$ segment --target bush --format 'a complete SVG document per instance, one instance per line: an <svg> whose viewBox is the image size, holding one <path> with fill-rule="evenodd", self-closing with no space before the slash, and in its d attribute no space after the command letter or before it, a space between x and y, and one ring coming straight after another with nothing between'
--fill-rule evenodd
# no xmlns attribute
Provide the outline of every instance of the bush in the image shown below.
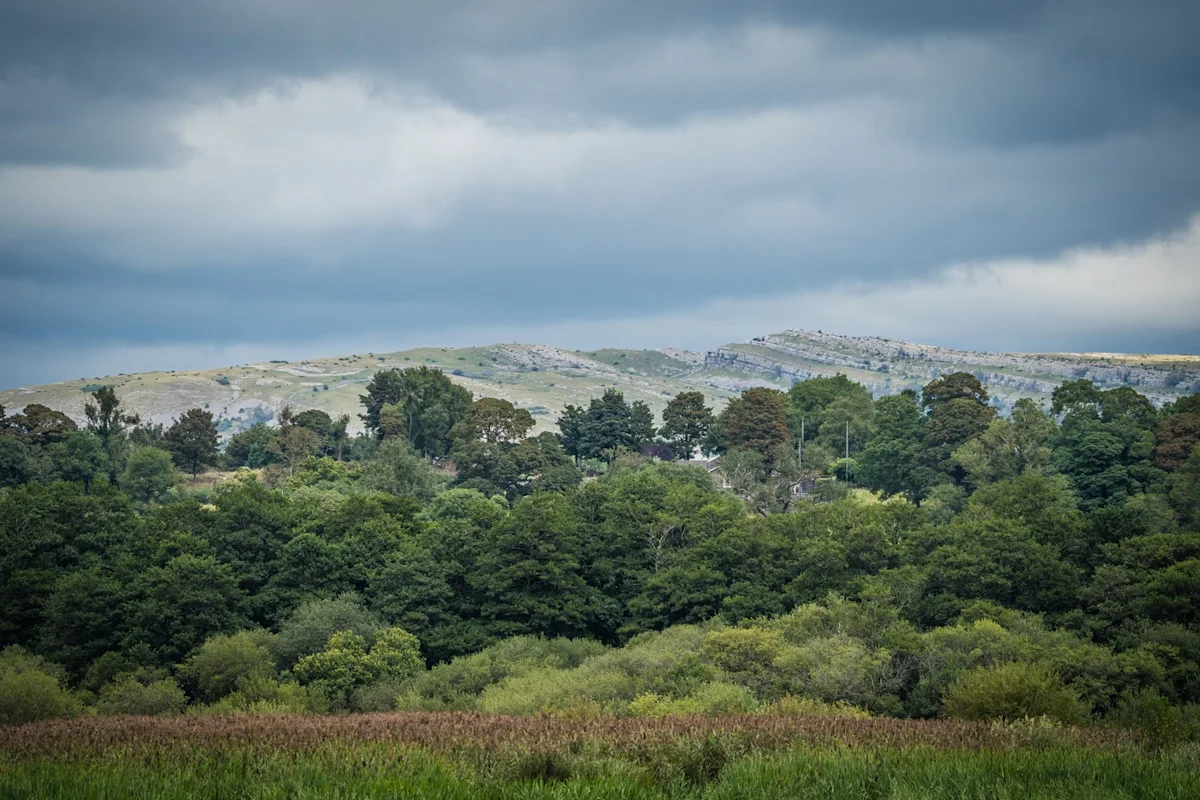
<svg viewBox="0 0 1200 800"><path fill-rule="evenodd" d="M1042 716L1066 724L1077 724L1083 721L1085 712L1076 695L1055 676L1043 667L1021 662L1015 662L988 667L979 667L963 675L947 692L941 709L944 716L972 720L1001 720L1012 721Z"/></svg>
<svg viewBox="0 0 1200 800"><path fill-rule="evenodd" d="M12 646L0 652L0 724L19 724L41 720L73 716L81 711L82 705L78 699L61 685L59 671L39 658L28 653L20 647Z"/></svg>
<svg viewBox="0 0 1200 800"><path fill-rule="evenodd" d="M779 716L830 717L853 719L868 719L872 717L870 712L844 702L828 703L814 698L785 695L778 700L763 707L762 712L769 715Z"/></svg>
<svg viewBox="0 0 1200 800"><path fill-rule="evenodd" d="M183 670L184 674L195 680L200 697L209 703L218 700L237 690L243 682L253 677L272 678L275 674L275 664L269 649L274 636L266 630L258 629L240 631L230 635L219 635L209 638L189 660Z"/></svg>
<svg viewBox="0 0 1200 800"><path fill-rule="evenodd" d="M896 699L890 695L898 688L890 670L890 653L885 650L871 650L860 640L841 633L832 636L812 639L802 645L789 649L776 661L777 673L775 677L783 693L804 694L832 703L841 701L876 709L887 708Z"/></svg>
<svg viewBox="0 0 1200 800"><path fill-rule="evenodd" d="M352 707L356 693L370 684L386 682L398 684L424 668L419 653L419 640L401 628L392 627L379 631L374 645L368 652L362 637L352 631L341 631L334 634L323 651L303 657L295 666L295 674L304 683L314 685L324 692L335 709L347 709Z"/></svg>
<svg viewBox="0 0 1200 800"><path fill-rule="evenodd" d="M759 705L752 692L745 687L722 682L713 682L702 685L690 696L677 699L650 693L642 693L629 704L629 711L633 716L646 717L657 717L681 715L694 715L717 716L750 713L758 709Z"/></svg>
<svg viewBox="0 0 1200 800"><path fill-rule="evenodd" d="M635 682L628 676L612 671L585 668L570 670L544 668L510 677L485 689L478 700L478 710L490 713L521 715L532 715L544 712L590 716L623 708L628 701L636 696Z"/></svg>
<svg viewBox="0 0 1200 800"><path fill-rule="evenodd" d="M1155 689L1146 689L1125 694L1106 718L1106 722L1140 731L1144 745L1153 749L1159 749L1183 742L1189 733L1182 710L1174 706Z"/></svg>
<svg viewBox="0 0 1200 800"><path fill-rule="evenodd" d="M101 689L97 710L101 713L111 715L125 714L134 715L165 715L182 713L187 702L186 696L175 680L149 671L121 676Z"/></svg>
<svg viewBox="0 0 1200 800"><path fill-rule="evenodd" d="M274 651L281 669L289 668L304 656L320 652L324 649L332 635L340 631L352 631L368 642L372 641L381 624L377 617L363 608L355 594L344 594L335 599L323 599L307 602L298 607L283 625L273 644Z"/></svg>
<svg viewBox="0 0 1200 800"><path fill-rule="evenodd" d="M711 662L739 682L758 688L771 677L775 662L788 646L782 635L777 631L758 628L734 628L710 632L704 640L703 654Z"/></svg>
<svg viewBox="0 0 1200 800"><path fill-rule="evenodd" d="M538 668L573 668L608 650L603 644L590 640L552 639L530 636L520 636L503 640L471 655L457 657L448 663L437 665L416 680L412 693L406 695L403 704L405 708L435 710L474 710L478 696L489 686L511 676L522 675Z"/></svg>
<svg viewBox="0 0 1200 800"><path fill-rule="evenodd" d="M398 700L404 692L404 685L394 681L380 681L360 688L354 692L352 703L355 710L363 712L386 712L396 710L398 705Z"/></svg>
<svg viewBox="0 0 1200 800"><path fill-rule="evenodd" d="M275 714L282 713L322 713L328 711L328 703L322 693L292 682L281 682L265 676L252 676L243 679L238 690L228 695L218 702L197 710L201 713Z"/></svg>

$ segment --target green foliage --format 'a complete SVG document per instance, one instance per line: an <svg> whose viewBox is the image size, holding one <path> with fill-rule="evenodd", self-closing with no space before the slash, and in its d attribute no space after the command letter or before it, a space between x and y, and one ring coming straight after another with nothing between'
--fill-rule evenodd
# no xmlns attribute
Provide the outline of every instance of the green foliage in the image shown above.
<svg viewBox="0 0 1200 800"><path fill-rule="evenodd" d="M382 624L376 616L362 607L357 596L345 593L335 599L320 599L307 602L299 606L281 626L272 646L280 668L288 669L302 657L320 652L334 634L340 631L350 631L367 641L371 641Z"/></svg>
<svg viewBox="0 0 1200 800"><path fill-rule="evenodd" d="M380 683L398 684L424 668L419 653L419 641L401 628L387 628L377 632L375 642L368 652L364 638L351 631L340 631L331 636L323 651L302 657L292 670L299 680L320 690L334 709L350 709L356 693L368 686Z"/></svg>
<svg viewBox="0 0 1200 800"><path fill-rule="evenodd" d="M111 462L102 440L90 432L76 430L65 434L62 440L50 447L50 458L55 474L63 480L81 483L84 487L85 491L89 491L94 480L108 474Z"/></svg>
<svg viewBox="0 0 1200 800"><path fill-rule="evenodd" d="M752 388L744 391L740 397L732 399L719 416L720 450L752 450L762 455L769 467L780 445L789 445L790 437L787 424L788 396L777 390L762 388Z"/></svg>
<svg viewBox="0 0 1200 800"><path fill-rule="evenodd" d="M384 440L365 467L364 482L369 488L399 496L409 496L424 500L433 496L444 481L444 476L435 470L426 457L422 456L405 438L394 437Z"/></svg>
<svg viewBox="0 0 1200 800"><path fill-rule="evenodd" d="M440 370L422 366L413 368L384 370L376 373L367 387L367 394L359 397L366 411L362 417L368 430L383 438L392 438L399 433L423 456L443 456L449 451L452 441L451 429L468 415L472 403L471 392L451 382ZM395 428L391 437L384 434L384 420L380 414L386 406L393 406L396 412L392 421Z"/></svg>
<svg viewBox="0 0 1200 800"><path fill-rule="evenodd" d="M492 444L503 442L512 443L522 440L535 425L532 415L525 409L518 409L509 401L497 398L481 398L473 403L464 420L458 424L452 433L455 439L480 440Z"/></svg>
<svg viewBox="0 0 1200 800"><path fill-rule="evenodd" d="M702 392L680 392L668 402L663 413L663 426L660 432L663 437L677 446L679 454L684 458L690 458L695 450L704 440L714 421L711 407L706 404L706 398Z"/></svg>
<svg viewBox="0 0 1200 800"><path fill-rule="evenodd" d="M177 465L196 476L206 466L216 463L217 457L218 432L212 413L198 408L194 408L187 411L176 420L166 432L166 443Z"/></svg>
<svg viewBox="0 0 1200 800"><path fill-rule="evenodd" d="M173 486L175 472L171 454L163 450L152 447L136 447L129 453L121 480L121 488L131 497L145 503L153 502L166 494Z"/></svg>
<svg viewBox="0 0 1200 800"><path fill-rule="evenodd" d="M0 724L12 725L41 720L73 716L81 712L82 705L78 699L62 685L64 675L41 659L19 647L11 646L0 651Z"/></svg>
<svg viewBox="0 0 1200 800"><path fill-rule="evenodd" d="M0 435L0 488L18 486L31 480L35 474L35 464L29 448L24 442L14 436Z"/></svg>
<svg viewBox="0 0 1200 800"><path fill-rule="evenodd" d="M250 682L265 678L270 679L275 676L275 663L271 652L274 637L270 632L260 629L250 629L228 635L220 634L210 638L192 655L181 672L194 682L200 697L207 702L214 702L244 687Z"/></svg>
<svg viewBox="0 0 1200 800"><path fill-rule="evenodd" d="M1145 745L1153 749L1161 749L1178 744L1192 735L1200 735L1200 728L1190 731L1182 711L1174 706L1154 688L1126 693L1106 718L1109 723L1141 731Z"/></svg>
<svg viewBox="0 0 1200 800"><path fill-rule="evenodd" d="M966 674L948 690L942 709L944 715L955 718L974 720L984 719L1013 721L1027 718L1047 717L1065 724L1077 724L1083 720L1085 711L1075 694L1044 667L1018 662L987 667L978 667Z"/></svg>
<svg viewBox="0 0 1200 800"><path fill-rule="evenodd" d="M1052 452L1050 444L1055 431L1055 423L1032 401L1026 398L1018 401L1014 408L1011 420L993 420L985 431L953 451L952 458L965 472L966 481L971 485L978 486L1018 477L1028 471L1043 473L1049 469Z"/></svg>
<svg viewBox="0 0 1200 800"><path fill-rule="evenodd" d="M183 713L188 698L175 680L151 671L140 671L136 673L119 676L100 690L96 709L103 714L158 715L169 715Z"/></svg>
<svg viewBox="0 0 1200 800"><path fill-rule="evenodd" d="M845 375L839 374L832 377L816 377L795 383L788 393L788 424L793 437L799 438L802 426L806 440L816 440L823 427L835 434L841 433L846 418L845 408L863 408L863 403L870 404L871 396L866 388L849 380ZM838 418L826 426L826 410L838 403Z"/></svg>
<svg viewBox="0 0 1200 800"><path fill-rule="evenodd" d="M281 457L281 453L276 444L279 434L276 429L268 428L265 424L257 423L251 427L230 437L225 449L224 454L230 468L244 467L255 469L277 462Z"/></svg>
<svg viewBox="0 0 1200 800"><path fill-rule="evenodd" d="M168 664L180 662L211 635L235 629L241 621L240 608L245 595L237 586L231 569L210 556L183 554L169 560L162 566L151 567L142 572L130 588L131 600L126 609L128 616L125 642L127 647L146 645Z"/></svg>
<svg viewBox="0 0 1200 800"><path fill-rule="evenodd" d="M531 415L502 403L468 404L453 429L453 468L419 453L408 441L408 408L397 402L381 406L382 441L362 436L348 450L365 464L336 461L340 423L322 412L281 413L281 430L299 442L298 450L264 427L248 430L226 458L244 462L264 447L289 467L236 476L195 498L161 491L169 471L154 428L135 428L120 490L102 478L109 458L97 432L71 430L45 408L0 418L0 440L28 459L0 495L0 646L20 645L62 668L60 684L95 692L119 684L132 695L169 697L168 687L147 688L173 670L194 702L239 713L336 708L496 709L524 713L629 714L640 696L653 714L727 706L784 714L783 707L858 708L879 715L934 716L968 675L1016 663L1046 669L1099 719L1136 693L1151 690L1181 714L1200 699L1200 546L1195 532L1200 463L1195 454L1168 474L1155 465L1161 422L1192 414L1187 403L1153 415L1137 393L1069 387L1058 396L1061 428L1033 404L1018 404L1009 420L995 420L982 386L970 376L950 375L927 386L928 414L913 393L866 402L866 390L842 379L796 389L807 415L804 477L792 447L726 449L718 474L734 491L719 489L704 468L654 461L625 449L647 436L649 410L612 392L564 418L563 436L527 436ZM773 426L783 394L746 394L709 431L712 441ZM850 424L856 480L877 492L822 478L810 494L794 495L792 485L838 455L827 445ZM570 458L606 435L626 443L585 453L612 459L603 475L585 482ZM398 429L389 435L382 421L394 405ZM332 647L330 639L345 630L360 638ZM1137 453L1105 449L1128 439Z"/></svg>
<svg viewBox="0 0 1200 800"><path fill-rule="evenodd" d="M701 685L689 696L677 699L664 697L650 692L638 695L629 705L629 713L636 717L658 717L688 715L720 716L750 713L758 709L759 705L752 692L745 687L721 682L709 682Z"/></svg>
<svg viewBox="0 0 1200 800"><path fill-rule="evenodd" d="M479 612L496 636L538 632L553 635L578 635L586 631L590 614L588 588L581 574L580 556L582 544L578 531L578 522L569 503L559 495L539 494L520 500L507 517L488 532L485 547L469 579L472 586L485 597Z"/></svg>

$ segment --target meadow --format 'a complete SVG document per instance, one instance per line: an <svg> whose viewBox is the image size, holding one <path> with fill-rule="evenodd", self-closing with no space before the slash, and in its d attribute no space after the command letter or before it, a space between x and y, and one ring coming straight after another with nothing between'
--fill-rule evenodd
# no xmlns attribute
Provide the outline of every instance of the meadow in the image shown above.
<svg viewBox="0 0 1200 800"><path fill-rule="evenodd" d="M552 798L1183 798L1200 796L1200 757L1192 746L1156 752L1141 745L1134 734L1116 729L1066 728L1033 722L1006 725L956 721L743 716L642 719L529 717L445 712L309 716L293 715L82 718L0 727L0 790L6 798L287 798L345 797L368 798Z"/></svg>

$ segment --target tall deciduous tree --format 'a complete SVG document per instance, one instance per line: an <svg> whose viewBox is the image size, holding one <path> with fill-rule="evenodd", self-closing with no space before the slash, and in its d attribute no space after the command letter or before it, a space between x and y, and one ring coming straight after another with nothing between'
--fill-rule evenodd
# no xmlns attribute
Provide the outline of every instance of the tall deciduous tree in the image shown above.
<svg viewBox="0 0 1200 800"><path fill-rule="evenodd" d="M91 484L97 478L108 474L110 467L109 457L100 438L85 430L76 430L66 435L64 439L51 447L51 459L54 469L63 480L82 483L86 494L90 490Z"/></svg>
<svg viewBox="0 0 1200 800"><path fill-rule="evenodd" d="M1015 404L1011 420L995 419L982 434L953 451L953 460L966 471L967 482L976 487L993 482L1015 478L1027 471L1044 472L1050 467L1052 451L1050 445L1056 429L1054 421L1029 398L1023 398Z"/></svg>
<svg viewBox="0 0 1200 800"><path fill-rule="evenodd" d="M552 636L581 636L587 631L591 593L580 573L581 544L578 521L566 499L560 495L545 493L520 500L506 519L490 531L470 582L485 598L481 611L495 635L541 634Z"/></svg>
<svg viewBox="0 0 1200 800"><path fill-rule="evenodd" d="M85 402L84 410L88 423L88 430L98 436L104 446L109 458L110 480L115 481L118 470L123 467L128 445L126 431L130 426L137 425L140 420L137 415L127 413L121 406L121 402L112 386L102 386L91 395L92 400Z"/></svg>
<svg viewBox="0 0 1200 800"><path fill-rule="evenodd" d="M837 401L844 401L840 407L864 409L864 403L870 404L872 397L866 387L851 380L842 373L831 377L816 377L795 383L788 392L788 422L793 438L799 438L802 426L806 441L817 438L825 418L826 410ZM846 422L844 417L834 422L830 429Z"/></svg>
<svg viewBox="0 0 1200 800"><path fill-rule="evenodd" d="M644 401L635 401L631 404L630 425L630 445L632 449L637 450L654 441L657 431L652 410Z"/></svg>
<svg viewBox="0 0 1200 800"><path fill-rule="evenodd" d="M32 403L25 406L22 413L7 417L4 421L7 430L35 446L40 446L60 442L72 432L78 430L78 426L65 414L40 404Z"/></svg>
<svg viewBox="0 0 1200 800"><path fill-rule="evenodd" d="M211 413L198 408L194 408L185 412L168 430L166 435L168 446L177 465L187 470L195 477L206 466L216 463L217 455L218 432Z"/></svg>
<svg viewBox="0 0 1200 800"><path fill-rule="evenodd" d="M1092 509L1107 505L1121 505L1131 496L1165 483L1165 475L1152 461L1155 443L1156 413L1147 399L1127 387L1106 391L1098 390L1089 380L1065 382L1052 393L1052 411L1065 415L1054 442L1053 462L1058 470L1069 477L1084 508Z"/></svg>
<svg viewBox="0 0 1200 800"><path fill-rule="evenodd" d="M121 488L133 498L148 503L159 498L172 488L175 472L171 454L156 447L136 447L128 456L121 481Z"/></svg>
<svg viewBox="0 0 1200 800"><path fill-rule="evenodd" d="M435 457L445 455L452 444L451 429L466 416L472 403L470 392L454 383L440 370L422 366L401 370L394 369L378 372L367 386L367 394L359 396L366 413L361 416L368 430L382 439L382 413L387 406L396 406L402 414L402 429L404 435L414 447L427 456Z"/></svg>
<svg viewBox="0 0 1200 800"><path fill-rule="evenodd" d="M1180 469L1188 459L1191 452L1200 439L1200 413L1180 413L1172 416L1162 422L1158 428L1156 436L1157 444L1155 452L1156 462L1159 468L1171 472Z"/></svg>
<svg viewBox="0 0 1200 800"><path fill-rule="evenodd" d="M857 460L857 479L869 487L886 495L909 493L915 498L919 498L924 487L919 460L922 451L926 419L922 413L916 393L910 389L899 394L882 397L875 402L874 435Z"/></svg>
<svg viewBox="0 0 1200 800"><path fill-rule="evenodd" d="M454 433L455 439L474 439L491 443L506 442L513 443L522 440L534 426L536 422L528 410L516 407L512 402L499 398L484 397L474 402L464 420L456 426Z"/></svg>
<svg viewBox="0 0 1200 800"><path fill-rule="evenodd" d="M995 417L995 409L988 404L989 396L987 390L975 376L963 371L942 376L928 384L922 389L922 401L929 414L925 429L923 463L928 468L944 474L947 480L961 481L965 472L952 458L953 451L982 433Z"/></svg>
<svg viewBox="0 0 1200 800"><path fill-rule="evenodd" d="M348 427L350 420L349 414L342 414L333 423L330 433L330 437L333 444L336 460L341 461L343 457L343 450L348 437Z"/></svg>
<svg viewBox="0 0 1200 800"><path fill-rule="evenodd" d="M663 426L660 432L662 436L676 445L685 458L690 458L707 434L714 420L712 407L706 405L703 393L696 392L681 392L669 401L663 412Z"/></svg>
<svg viewBox="0 0 1200 800"><path fill-rule="evenodd" d="M732 399L720 416L720 425L723 450L749 449L761 453L769 467L780 446L789 444L790 436L787 424L787 395L779 390L756 387L744 391L740 397Z"/></svg>
<svg viewBox="0 0 1200 800"><path fill-rule="evenodd" d="M310 457L321 451L321 441L318 435L311 429L297 424L288 426L282 430L280 436L275 440L275 444L279 449L283 462L287 465L289 475L293 474L296 468L302 464Z"/></svg>

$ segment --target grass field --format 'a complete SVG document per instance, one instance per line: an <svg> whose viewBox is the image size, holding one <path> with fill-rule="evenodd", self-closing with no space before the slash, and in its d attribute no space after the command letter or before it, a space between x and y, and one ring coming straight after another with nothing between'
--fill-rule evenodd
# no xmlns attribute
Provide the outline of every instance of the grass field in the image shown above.
<svg viewBox="0 0 1200 800"><path fill-rule="evenodd" d="M268 716L147 718L131 717L90 718L0 728L0 796L18 798L694 798L1080 798L1200 798L1200 757L1194 749L1148 754L1125 732L1095 729L1044 729L1036 725L1000 726L959 722L783 717L674 718L656 720L531 718L445 713L416 713L324 717Z"/></svg>

